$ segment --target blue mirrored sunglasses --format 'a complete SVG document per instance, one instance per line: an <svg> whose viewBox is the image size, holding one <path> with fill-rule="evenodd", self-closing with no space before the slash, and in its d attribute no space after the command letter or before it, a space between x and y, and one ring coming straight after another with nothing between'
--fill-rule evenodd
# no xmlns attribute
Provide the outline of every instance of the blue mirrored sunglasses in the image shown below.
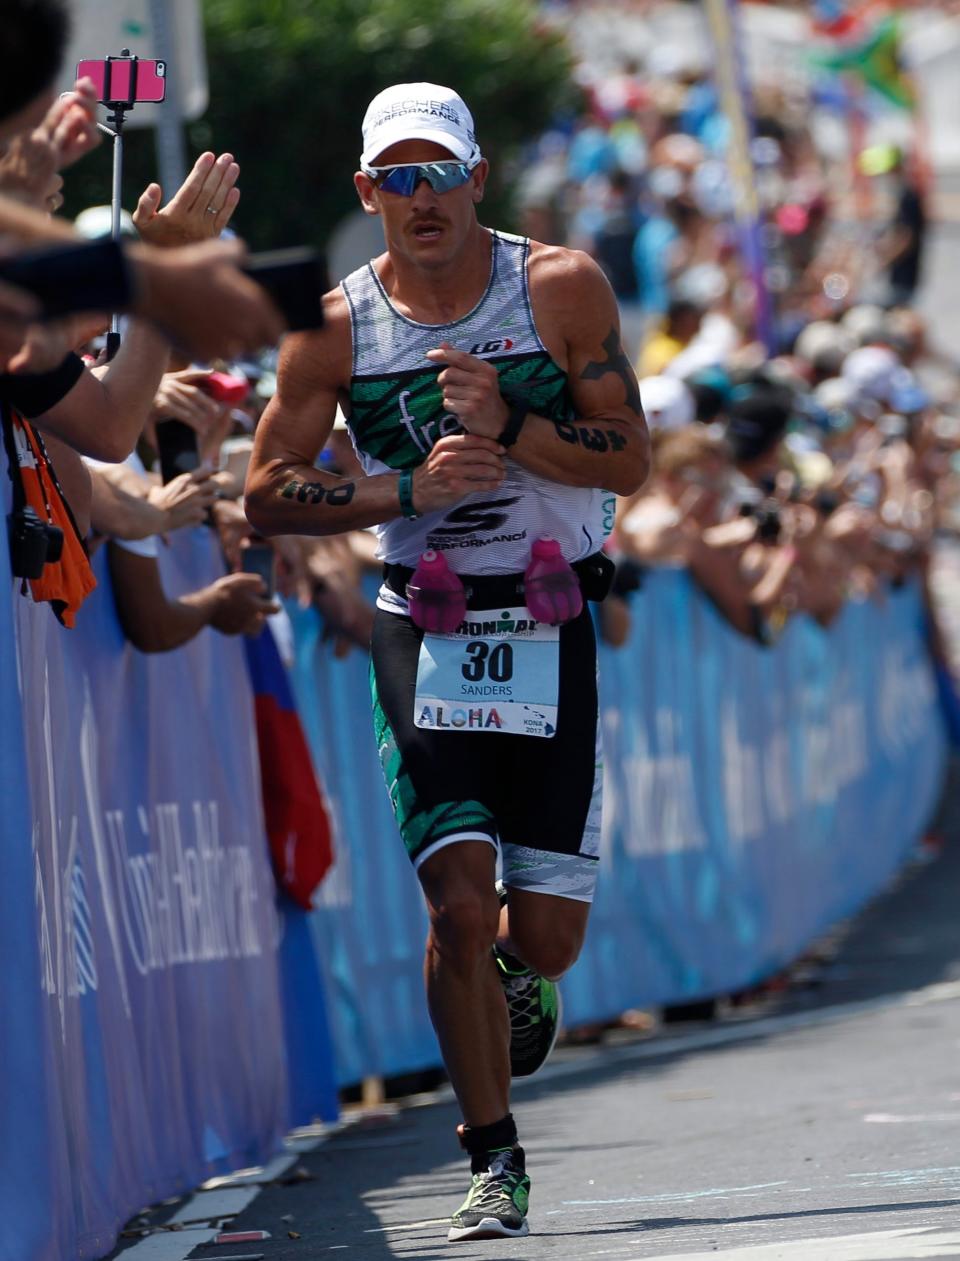
<svg viewBox="0 0 960 1261"><path fill-rule="evenodd" d="M469 180L473 168L467 162L453 161L440 161L426 164L402 164L384 167L365 167L365 173L375 180L378 188L384 191L402 196L411 196L422 180L426 180L435 193L442 194L462 186Z"/></svg>

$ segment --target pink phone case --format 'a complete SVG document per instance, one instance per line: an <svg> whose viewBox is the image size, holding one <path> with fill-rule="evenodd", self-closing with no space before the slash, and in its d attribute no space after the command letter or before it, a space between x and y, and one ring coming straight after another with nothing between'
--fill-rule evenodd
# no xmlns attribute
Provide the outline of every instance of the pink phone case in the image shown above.
<svg viewBox="0 0 960 1261"><path fill-rule="evenodd" d="M166 63L158 60L134 60L121 58L110 61L105 59L80 61L77 67L77 78L89 78L94 82L97 98L101 103L126 102L156 103L164 100Z"/></svg>

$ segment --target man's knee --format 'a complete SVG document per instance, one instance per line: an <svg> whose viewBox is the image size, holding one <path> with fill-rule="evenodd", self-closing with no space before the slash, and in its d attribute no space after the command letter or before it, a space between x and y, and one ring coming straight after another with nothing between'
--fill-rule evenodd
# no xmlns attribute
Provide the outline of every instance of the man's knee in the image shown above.
<svg viewBox="0 0 960 1261"><path fill-rule="evenodd" d="M584 937L584 930L578 925L563 925L553 926L548 933L525 929L521 922L515 926L511 921L510 930L511 942L521 960L540 975L552 980L559 980L573 965L579 956Z"/></svg>
<svg viewBox="0 0 960 1261"><path fill-rule="evenodd" d="M499 903L493 888L487 893L470 887L458 887L441 896L430 907L431 932L430 937L430 948L443 962L461 972L472 971L484 957L488 957L497 935L499 923Z"/></svg>

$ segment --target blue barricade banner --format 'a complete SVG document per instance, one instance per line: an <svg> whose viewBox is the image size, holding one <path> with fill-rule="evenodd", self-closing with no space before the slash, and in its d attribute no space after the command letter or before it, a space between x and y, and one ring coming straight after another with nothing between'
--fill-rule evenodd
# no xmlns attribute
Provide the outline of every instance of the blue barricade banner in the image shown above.
<svg viewBox="0 0 960 1261"><path fill-rule="evenodd" d="M945 740L923 628L919 592L913 587L887 594L882 602L849 604L828 632L807 618L794 619L776 648L765 651L732 631L682 572L655 573L633 604L634 626L626 648L602 653L601 669L606 770L602 873L586 949L563 987L569 1021L605 1018L629 1007L692 1000L739 989L792 961L820 932L856 910L890 881L932 818L944 774Z"/></svg>
<svg viewBox="0 0 960 1261"><path fill-rule="evenodd" d="M11 610L9 573L0 573L0 619L12 644L0 666L4 835L0 851L0 936L7 964L0 988L0 1260L62 1261L103 1256L127 1217L144 1205L194 1187L208 1176L269 1159L292 1122L306 1121L318 1105L335 1108L319 977L306 975L301 958L281 963L282 930L265 840L252 696L240 641L206 631L177 652L145 657L126 644L114 612L104 555L96 564L100 584L69 633L58 626L49 609L16 596ZM213 536L203 529L180 532L160 560L167 595L198 589L223 571ZM289 1072L284 1017L306 1002L315 1009L309 1027L319 1032L312 1065L301 1047ZM286 921L287 954L304 938L301 924Z"/></svg>
<svg viewBox="0 0 960 1261"><path fill-rule="evenodd" d="M291 607L297 655L293 674L301 719L323 782L334 833L334 864L314 900L319 909L310 918L318 955L324 971L339 1082L355 1082L367 1075L391 1075L438 1063L438 1054L423 997L422 964L426 925L418 883L398 835L384 787L373 735L366 652L354 650L344 659L335 659L331 646L322 641L322 623L314 611Z"/></svg>
<svg viewBox="0 0 960 1261"><path fill-rule="evenodd" d="M942 780L946 747L932 670L924 644L919 592L909 586L870 603L849 605L829 631L804 618L795 619L774 649L762 649L731 630L681 571L651 573L631 605L634 626L623 649L601 649L601 692L606 766L601 879L583 956L563 983L567 1023L603 1020L631 1007L685 1001L739 989L785 965L830 924L858 909L893 877L932 815ZM440 1062L423 995L421 973L426 922L419 889L394 826L376 754L369 711L366 655L356 651L340 662L323 642L315 612L296 613L296 683L307 732L327 787L337 835L335 868L325 884L311 925L326 969L339 1080L411 1071Z"/></svg>

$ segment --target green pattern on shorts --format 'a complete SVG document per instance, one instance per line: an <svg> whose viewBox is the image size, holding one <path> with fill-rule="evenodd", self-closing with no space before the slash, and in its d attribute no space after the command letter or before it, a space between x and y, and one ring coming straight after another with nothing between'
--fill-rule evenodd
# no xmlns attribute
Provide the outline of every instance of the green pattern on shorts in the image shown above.
<svg viewBox="0 0 960 1261"><path fill-rule="evenodd" d="M413 784L402 763L402 757L392 728L379 700L374 667L371 661L370 678L375 734L384 779L404 845L412 861L439 840L463 831L477 831L496 837L496 827L492 813L487 807L476 801L447 802L427 809L420 802Z"/></svg>

